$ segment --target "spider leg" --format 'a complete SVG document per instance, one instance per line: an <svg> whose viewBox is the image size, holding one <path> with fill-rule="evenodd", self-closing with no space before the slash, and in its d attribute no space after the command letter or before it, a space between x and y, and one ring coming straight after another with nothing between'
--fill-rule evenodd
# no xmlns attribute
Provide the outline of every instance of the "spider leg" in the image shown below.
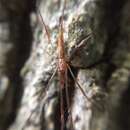
<svg viewBox="0 0 130 130"><path fill-rule="evenodd" d="M70 106L70 102L68 88L68 70L67 68L65 75L65 90L66 96L67 108L69 116L67 117L70 117L71 127L70 125L71 129L72 130L73 130L73 125L72 112Z"/></svg>
<svg viewBox="0 0 130 130"><path fill-rule="evenodd" d="M86 94L81 86L76 79L69 65L67 65L68 68L72 76L72 77L74 80L78 87L81 91L85 98L89 101L91 100Z"/></svg>
<svg viewBox="0 0 130 130"><path fill-rule="evenodd" d="M44 91L41 91L41 90L35 93L34 97L36 95L39 94L39 102L41 102L43 98L46 95L47 90L48 90L50 82L52 81L53 78L53 79L58 69L58 65L50 78L45 89L43 89ZM22 130L24 130L29 122L34 112L35 113L38 108L40 108L41 105L42 104L42 107L44 105L43 103L39 103L37 106L31 113L25 122L24 126L22 127ZM40 94L39 93L40 93Z"/></svg>
<svg viewBox="0 0 130 130"><path fill-rule="evenodd" d="M76 79L69 65L67 63L67 66L72 76L72 77L80 90L84 96L87 100L88 101L89 101L95 105L100 111L102 111L102 107L95 102L94 100L89 98L86 94L81 86Z"/></svg>

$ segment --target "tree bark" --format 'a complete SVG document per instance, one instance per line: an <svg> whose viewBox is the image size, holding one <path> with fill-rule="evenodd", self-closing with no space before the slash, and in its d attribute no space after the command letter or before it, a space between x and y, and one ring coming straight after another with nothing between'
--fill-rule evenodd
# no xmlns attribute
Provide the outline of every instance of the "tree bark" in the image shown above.
<svg viewBox="0 0 130 130"><path fill-rule="evenodd" d="M123 129L129 130L130 128L129 122L130 104L129 97L130 99L130 38L130 27L129 20L130 16L129 12L130 8L130 4L129 0L111 1L113 0L66 0L66 4L64 12L64 20L63 24L64 32L64 44L66 57L66 61L69 65L70 69L68 69L67 80L65 80L68 89L69 109L67 106L66 92L65 88L62 90L64 103L65 117L65 130L70 130L73 125L73 130L125 130ZM57 41L59 29L59 21L64 5L64 0L39 0L35 1L29 0L1 0L0 3L0 130L60 130L61 128L60 105L60 89L61 85L59 81L58 70L57 71L58 60ZM45 23L49 31L51 41L49 44L46 32L39 13L40 12ZM87 97L85 97L78 84L79 83ZM85 40L89 34L91 34L89 39ZM83 42L85 43L81 46L79 45ZM71 122L71 116L73 122Z"/></svg>

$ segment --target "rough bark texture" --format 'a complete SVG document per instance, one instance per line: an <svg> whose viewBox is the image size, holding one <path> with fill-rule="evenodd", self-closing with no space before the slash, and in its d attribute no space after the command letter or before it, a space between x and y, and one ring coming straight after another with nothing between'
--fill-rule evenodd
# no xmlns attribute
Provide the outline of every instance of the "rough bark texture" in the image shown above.
<svg viewBox="0 0 130 130"><path fill-rule="evenodd" d="M70 67L76 79L75 81L69 71L67 86L69 90L70 109L70 113L67 112L67 108L66 101L64 107L66 111L65 118L65 130L70 130L72 125L69 117L72 116L74 130L130 130L130 99L130 35L130 4L129 0L66 0L66 6L64 14L64 32L66 57L67 61L69 60ZM4 0L0 0L0 130L60 130L61 123L60 118L60 103L59 88L60 86L57 72L51 81L48 81L56 70L58 58L57 57L57 38L58 34L59 18L62 14L64 0ZM38 11L39 9L45 22L49 30L51 38L51 43L49 43L39 15ZM75 51L75 49L90 32L91 34L91 38L85 42L85 44ZM85 98L77 85L77 81L80 84L89 99ZM64 100L66 100L65 91L63 89Z"/></svg>

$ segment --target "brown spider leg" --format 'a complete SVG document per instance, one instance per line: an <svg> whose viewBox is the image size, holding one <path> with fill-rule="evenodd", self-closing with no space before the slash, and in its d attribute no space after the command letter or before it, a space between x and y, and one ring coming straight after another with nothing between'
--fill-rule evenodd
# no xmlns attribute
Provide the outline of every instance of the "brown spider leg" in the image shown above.
<svg viewBox="0 0 130 130"><path fill-rule="evenodd" d="M48 39L48 43L51 43L51 40L49 31L47 26L44 21L40 11L39 9L38 12L42 21L42 23L45 29L46 34Z"/></svg>
<svg viewBox="0 0 130 130"><path fill-rule="evenodd" d="M51 77L48 82L46 87L43 92L42 90L41 92L41 90L37 92L36 92L34 96L40 93L39 98L39 102L41 102L41 101L46 94L47 91L49 87L50 82L51 82L55 75L58 69L58 66L57 66ZM40 107L41 103L39 103L39 104L31 113L25 122L24 127L23 125L22 130L24 130L26 127L34 112ZM44 91L44 95L43 93Z"/></svg>
<svg viewBox="0 0 130 130"><path fill-rule="evenodd" d="M46 93L49 87L49 85L52 80L56 74L58 69L58 65L57 65L54 72L53 73L51 77L48 81L46 88L44 92ZM41 95L42 97L42 92ZM40 97L40 96L39 95L39 97ZM42 98L41 97L41 99L42 99Z"/></svg>
<svg viewBox="0 0 130 130"><path fill-rule="evenodd" d="M65 82L65 86L66 100L67 104L68 114L71 114L67 117L70 117L71 127L70 125L71 129L72 130L73 130L73 123L72 114L70 106L69 94L68 89L68 85L67 87L68 81L68 76L67 78L68 74L68 69L66 69L65 78L66 79Z"/></svg>
<svg viewBox="0 0 130 130"><path fill-rule="evenodd" d="M91 100L86 94L81 86L75 78L75 77L69 65L67 63L67 66L72 76L72 77L76 83L79 89L80 89L82 93L88 101L92 101Z"/></svg>
<svg viewBox="0 0 130 130"><path fill-rule="evenodd" d="M45 95L49 87L49 85L52 80L56 74L58 69L58 66L56 66L55 70L49 79L45 89L44 90L43 88ZM42 95L43 91L42 93L41 88L39 91L34 94L34 96L40 93L40 94L39 98L42 99Z"/></svg>
<svg viewBox="0 0 130 130"><path fill-rule="evenodd" d="M88 101L89 101L95 105L100 111L102 111L102 107L97 104L96 103L94 100L89 98L86 94L81 86L75 78L75 77L69 65L67 63L67 66L72 76L72 77L80 90L84 96L87 100Z"/></svg>
<svg viewBox="0 0 130 130"><path fill-rule="evenodd" d="M72 52L69 58L70 61L73 59L75 54L81 47L85 46L85 45L87 42L91 37L91 34L93 33L89 33L84 39L80 41L80 42L75 48Z"/></svg>
<svg viewBox="0 0 130 130"><path fill-rule="evenodd" d="M59 71L59 76L60 80L59 78L60 82L60 85L59 83L60 86L59 85L60 96L60 115L61 121L60 119L61 123L61 127L60 130L64 130L65 123L64 118L64 106L63 93L64 83L61 81L63 81L62 78L63 78L61 74L60 73Z"/></svg>

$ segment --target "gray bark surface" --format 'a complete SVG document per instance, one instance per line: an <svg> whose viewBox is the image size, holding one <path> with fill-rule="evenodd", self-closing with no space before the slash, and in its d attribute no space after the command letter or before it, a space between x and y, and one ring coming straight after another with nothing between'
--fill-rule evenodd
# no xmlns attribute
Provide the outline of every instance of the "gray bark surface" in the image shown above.
<svg viewBox="0 0 130 130"><path fill-rule="evenodd" d="M129 0L77 0L66 0L66 7L64 13L64 32L66 60L68 63L75 78L75 80L68 69L67 82L66 88L68 87L70 104L69 111L67 107L65 91L63 88L63 94L65 114L65 130L71 130L72 124L70 120L72 116L74 130L130 130L130 99L130 46L130 4ZM39 0L35 1L29 0L0 0L0 130L60 130L61 123L60 116L60 86L57 68L58 59L57 42L59 22L59 19L62 14L62 10L64 5L64 0ZM50 33L51 43L48 43L46 32L39 14L39 10ZM84 45L77 49L77 48L91 32L91 36L88 40L84 41ZM85 97L79 88L77 82L80 84L88 98ZM55 72L53 79L50 79Z"/></svg>

